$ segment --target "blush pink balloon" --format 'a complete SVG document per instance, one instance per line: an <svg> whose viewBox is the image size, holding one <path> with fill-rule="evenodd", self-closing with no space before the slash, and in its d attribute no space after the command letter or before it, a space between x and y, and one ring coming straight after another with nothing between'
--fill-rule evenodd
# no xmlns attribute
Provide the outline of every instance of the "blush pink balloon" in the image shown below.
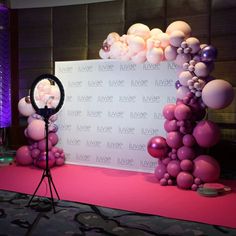
<svg viewBox="0 0 236 236"><path fill-rule="evenodd" d="M208 120L202 120L204 121L200 121L195 127L193 131L193 135L196 141L200 147L208 148L213 146L219 142L220 138L220 130L218 126L213 122Z"/></svg>
<svg viewBox="0 0 236 236"><path fill-rule="evenodd" d="M150 30L148 26L144 24L140 23L136 23L132 25L131 25L128 30L127 33L129 35L133 35L138 36L144 39L145 40L150 37Z"/></svg>
<svg viewBox="0 0 236 236"><path fill-rule="evenodd" d="M170 38L170 44L175 47L180 47L182 42L184 41L185 35L182 31L176 30L172 32L171 31Z"/></svg>
<svg viewBox="0 0 236 236"><path fill-rule="evenodd" d="M178 99L183 99L187 94L188 93L190 92L189 88L185 86L182 86L178 88L177 91L176 95Z"/></svg>
<svg viewBox="0 0 236 236"><path fill-rule="evenodd" d="M174 104L168 104L164 106L163 111L163 115L167 120L171 120L175 119L174 113L176 105Z"/></svg>
<svg viewBox="0 0 236 236"><path fill-rule="evenodd" d="M166 172L166 166L164 164L160 163L159 163L155 169L155 170L154 174L157 179L159 180L163 178Z"/></svg>
<svg viewBox="0 0 236 236"><path fill-rule="evenodd" d="M203 182L207 183L208 182L217 182L219 178L220 174L220 168L219 164L212 156L206 155L199 155L194 161L194 166L193 175L198 178L200 178Z"/></svg>
<svg viewBox="0 0 236 236"><path fill-rule="evenodd" d="M194 74L195 72L196 76L201 77L205 77L209 75L209 70L206 64L202 62L198 62L195 66Z"/></svg>
<svg viewBox="0 0 236 236"><path fill-rule="evenodd" d="M200 42L197 38L193 37L190 37L186 39L186 43L187 43L189 48L191 48L191 49L190 53L193 54L197 53L200 49Z"/></svg>
<svg viewBox="0 0 236 236"><path fill-rule="evenodd" d="M16 154L16 155L15 159L17 164L22 165L24 166L29 165L33 163L33 160L31 156L31 152L28 146L25 145L17 149Z"/></svg>
<svg viewBox="0 0 236 236"><path fill-rule="evenodd" d="M190 173L182 171L182 172L179 173L176 179L177 183L177 185L178 187L183 189L187 189L191 188L192 184L194 183L194 179L192 175Z"/></svg>
<svg viewBox="0 0 236 236"><path fill-rule="evenodd" d="M193 74L189 71L182 71L179 75L179 80L180 84L184 86L188 86L188 82L191 78L192 80Z"/></svg>
<svg viewBox="0 0 236 236"><path fill-rule="evenodd" d="M164 56L166 60L171 61L175 60L177 55L177 53L176 48L170 45L166 47L164 51Z"/></svg>
<svg viewBox="0 0 236 236"><path fill-rule="evenodd" d="M233 101L234 97L234 91L232 86L226 81L216 79L218 80L213 80L206 84L203 89L202 92L202 99L205 104L209 107L213 109L222 109L228 106Z"/></svg>
<svg viewBox="0 0 236 236"><path fill-rule="evenodd" d="M182 136L180 132L174 131L173 132L169 132L167 135L166 141L168 145L172 148L178 149L179 148L183 145L182 140Z"/></svg>
<svg viewBox="0 0 236 236"><path fill-rule="evenodd" d="M178 54L174 62L179 66L183 66L183 64L190 61L191 59L191 58L190 54L186 54L182 53L184 54Z"/></svg>
<svg viewBox="0 0 236 236"><path fill-rule="evenodd" d="M166 33L170 34L174 31L178 30L184 33L185 35L185 37L189 37L191 33L191 27L186 22L182 21L176 21L172 22L168 27L167 26Z"/></svg>
<svg viewBox="0 0 236 236"><path fill-rule="evenodd" d="M156 136L152 138L151 138L148 143L147 148L148 153L153 157L156 158L164 158L167 154L168 150L168 146L166 142L165 138L164 138L160 136Z"/></svg>
<svg viewBox="0 0 236 236"><path fill-rule="evenodd" d="M140 64L145 62L146 60L146 51L144 50L139 52L130 59L136 64Z"/></svg>
<svg viewBox="0 0 236 236"><path fill-rule="evenodd" d="M164 58L164 54L163 49L159 48L152 48L151 50L147 51L146 56L148 62L153 64L157 64L161 62Z"/></svg>
<svg viewBox="0 0 236 236"><path fill-rule="evenodd" d="M45 138L45 122L42 120L34 120L28 125L27 129L27 133L30 138L36 141L40 140L44 138Z"/></svg>
<svg viewBox="0 0 236 236"><path fill-rule="evenodd" d="M26 117L34 114L35 112L35 111L28 97L24 97L23 99L22 97L18 103L18 109L21 115L26 116Z"/></svg>

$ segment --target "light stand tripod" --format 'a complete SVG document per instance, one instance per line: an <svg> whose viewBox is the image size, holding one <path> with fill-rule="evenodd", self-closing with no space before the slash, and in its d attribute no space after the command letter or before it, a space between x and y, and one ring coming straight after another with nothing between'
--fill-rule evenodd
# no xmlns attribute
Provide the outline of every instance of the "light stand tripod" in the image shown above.
<svg viewBox="0 0 236 236"><path fill-rule="evenodd" d="M54 109L46 107L48 106L46 105L43 109L39 109L38 112L42 117L44 117L45 124L46 140L46 167L43 172L41 179L30 200L27 206L29 207L43 180L46 178L48 179L49 188L50 190L51 202L53 209L54 213L56 213L55 208L55 206L53 196L52 187L53 187L59 201L60 199L60 198L57 191L53 181L49 165L48 146L48 129L49 119L52 114L54 114Z"/></svg>

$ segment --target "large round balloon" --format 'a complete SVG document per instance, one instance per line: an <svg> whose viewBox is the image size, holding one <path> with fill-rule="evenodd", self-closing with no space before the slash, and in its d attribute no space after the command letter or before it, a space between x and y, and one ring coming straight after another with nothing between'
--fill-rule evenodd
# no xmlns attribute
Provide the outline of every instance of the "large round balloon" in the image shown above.
<svg viewBox="0 0 236 236"><path fill-rule="evenodd" d="M185 37L189 37L191 33L191 28L186 22L182 21L176 21L172 23L167 27L166 32L166 33L171 34L172 32L177 30L183 32L185 36Z"/></svg>
<svg viewBox="0 0 236 236"><path fill-rule="evenodd" d="M24 165L29 165L33 163L33 160L31 156L31 152L28 146L24 145L26 146L23 146L17 149L16 154L16 155L15 159L17 164Z"/></svg>
<svg viewBox="0 0 236 236"><path fill-rule="evenodd" d="M35 111L30 101L30 98L28 97L23 97L23 99L22 97L18 103L18 109L21 115L26 116L30 116L35 113Z"/></svg>
<svg viewBox="0 0 236 236"><path fill-rule="evenodd" d="M194 179L192 175L190 173L182 171L182 172L179 173L176 180L177 180L177 186L183 189L189 189L192 185L194 181Z"/></svg>
<svg viewBox="0 0 236 236"><path fill-rule="evenodd" d="M234 95L234 91L232 87L228 82L224 80L217 79L211 81L205 85L202 91L202 99L205 104L209 107L213 109L222 109L228 106L233 101Z"/></svg>
<svg viewBox="0 0 236 236"><path fill-rule="evenodd" d="M175 119L175 115L174 114L176 105L174 104L168 104L164 106L163 111L163 116L166 118L164 119L171 120Z"/></svg>
<svg viewBox="0 0 236 236"><path fill-rule="evenodd" d="M45 122L42 120L34 120L28 125L27 129L27 133L30 138L36 141L38 141L44 138L45 138L46 133L45 132Z"/></svg>
<svg viewBox="0 0 236 236"><path fill-rule="evenodd" d="M169 132L167 135L166 141L168 145L172 148L178 149L178 148L182 146L183 142L182 144L182 137L181 133L177 131L172 131L174 132Z"/></svg>
<svg viewBox="0 0 236 236"><path fill-rule="evenodd" d="M155 172L154 173L156 178L159 180L163 178L165 173L166 173L166 166L164 164L160 163L159 163L155 169Z"/></svg>
<svg viewBox="0 0 236 236"><path fill-rule="evenodd" d="M212 156L206 155L199 155L194 161L194 165L193 174L194 176L199 178L204 182L217 182L219 178L220 174L220 167L218 163Z"/></svg>
<svg viewBox="0 0 236 236"><path fill-rule="evenodd" d="M202 120L204 121L200 121L195 127L193 131L193 135L196 141L200 147L208 148L213 146L218 143L218 142L220 139L220 130L218 126L213 122L208 120Z"/></svg>
<svg viewBox="0 0 236 236"><path fill-rule="evenodd" d="M181 171L180 162L177 160L173 160L169 162L167 166L167 171L172 177L176 177L179 173Z"/></svg>
<svg viewBox="0 0 236 236"><path fill-rule="evenodd" d="M148 152L152 157L157 158L164 158L167 154L168 150L168 146L166 142L165 138L164 138L160 136L154 136L156 137L151 138L148 143L147 148Z"/></svg>

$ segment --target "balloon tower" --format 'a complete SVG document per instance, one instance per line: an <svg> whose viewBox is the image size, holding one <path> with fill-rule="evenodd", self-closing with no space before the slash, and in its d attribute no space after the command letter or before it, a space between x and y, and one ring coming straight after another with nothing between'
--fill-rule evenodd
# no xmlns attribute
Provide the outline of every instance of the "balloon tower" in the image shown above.
<svg viewBox="0 0 236 236"><path fill-rule="evenodd" d="M38 115L35 111L31 103L29 95L20 99L18 103L18 109L21 115L28 117L27 120L28 125L27 126L24 133L28 140L29 145L25 145L20 147L16 152L16 163L20 165L33 165L43 169L47 168L46 167L46 141L45 122L42 116ZM49 167L64 165L65 159L65 155L63 149L56 146L58 142L58 136L56 133L59 127L54 123L57 119L57 114L53 114L49 119L48 147L49 153L48 152L49 163L48 161ZM37 87L37 91L38 97L36 98L37 102L44 104L46 100L49 107L54 107L54 102L57 103L59 99L57 99L59 92L55 87L50 84L49 80L45 79L40 81ZM50 100L49 98L53 97L56 99Z"/></svg>
<svg viewBox="0 0 236 236"><path fill-rule="evenodd" d="M178 79L175 84L176 90L176 104L166 104L163 109L163 115L165 119L164 128L167 133L165 138L160 136L151 137L147 145L147 151L153 157L158 159L158 164L155 169L155 176L161 185L177 185L179 188L196 190L205 183L217 182L220 175L220 167L217 161L212 156L205 154L208 149L217 144L220 139L220 130L216 123L209 120L205 119L208 108L215 109L222 109L228 106L232 101L234 97L234 92L232 86L225 80L213 78L210 74L214 67L214 62L217 56L217 49L211 45L203 44L196 38L191 36L191 28L185 21L175 21L168 26L165 32L158 28L149 29L146 25L139 23L133 25L128 29L127 33L121 36L115 32L110 33L104 41L102 47L99 52L100 57L104 59L118 59L135 63L143 63L147 61L150 63L155 64L165 61L173 61L177 66Z"/></svg>

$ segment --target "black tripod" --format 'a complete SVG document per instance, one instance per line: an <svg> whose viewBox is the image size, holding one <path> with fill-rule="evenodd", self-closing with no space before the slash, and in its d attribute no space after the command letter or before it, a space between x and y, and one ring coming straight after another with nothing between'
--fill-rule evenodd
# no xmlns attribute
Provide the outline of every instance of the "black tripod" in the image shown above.
<svg viewBox="0 0 236 236"><path fill-rule="evenodd" d="M41 184L45 177L48 179L49 188L50 190L51 202L53 209L54 213L56 213L55 208L55 206L53 196L52 187L53 187L59 201L60 199L60 198L57 191L53 181L48 162L49 161L48 152L48 130L49 118L53 113L54 115L54 109L50 108L47 107L47 105L42 109L40 109L36 112L40 115L44 117L45 124L46 140L46 167L43 172L41 179L30 200L27 206L29 207L39 188Z"/></svg>

